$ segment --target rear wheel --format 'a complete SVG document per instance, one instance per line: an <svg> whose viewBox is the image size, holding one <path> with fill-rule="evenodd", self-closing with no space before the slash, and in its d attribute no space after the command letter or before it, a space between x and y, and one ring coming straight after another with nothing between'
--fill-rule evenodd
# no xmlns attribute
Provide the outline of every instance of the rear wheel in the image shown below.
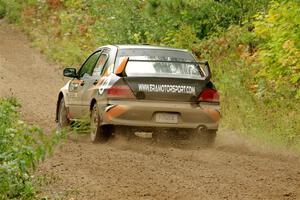
<svg viewBox="0 0 300 200"><path fill-rule="evenodd" d="M216 136L217 134L217 130L204 130L202 131L196 130L194 134L195 138L196 138L197 144L198 144L203 147L212 147L214 145Z"/></svg>
<svg viewBox="0 0 300 200"><path fill-rule="evenodd" d="M67 117L67 110L65 106L64 100L63 97L60 101L58 111L58 115L57 120L58 118L57 125L57 129L60 130L68 126L69 125L69 121Z"/></svg>
<svg viewBox="0 0 300 200"><path fill-rule="evenodd" d="M90 132L90 136L91 140L93 143L102 142L102 143L107 141L112 134L112 127L106 125L102 126L101 125L101 119L99 115L99 111L96 102L93 106L91 113L90 126L91 131Z"/></svg>

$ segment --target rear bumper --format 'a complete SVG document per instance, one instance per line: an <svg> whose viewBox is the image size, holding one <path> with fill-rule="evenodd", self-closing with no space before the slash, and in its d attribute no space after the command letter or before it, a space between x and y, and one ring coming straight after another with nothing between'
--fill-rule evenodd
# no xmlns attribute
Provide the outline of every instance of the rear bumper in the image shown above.
<svg viewBox="0 0 300 200"><path fill-rule="evenodd" d="M154 127L177 128L196 128L200 126L204 126L210 130L217 130L218 128L220 118L219 105L214 104L202 103L200 105L196 106L189 103L168 102L160 101L162 102L144 101L127 101L116 100L112 101L109 101L107 106L99 108L103 120L103 124L132 126L145 127ZM178 119L177 123L161 123L156 121L156 113L173 113L177 115Z"/></svg>

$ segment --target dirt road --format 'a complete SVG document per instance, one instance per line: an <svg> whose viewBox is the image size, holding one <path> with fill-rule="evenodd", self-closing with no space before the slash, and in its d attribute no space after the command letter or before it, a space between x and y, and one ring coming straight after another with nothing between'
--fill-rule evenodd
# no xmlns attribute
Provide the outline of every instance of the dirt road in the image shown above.
<svg viewBox="0 0 300 200"><path fill-rule="evenodd" d="M226 131L221 131L215 148L198 150L187 147L181 148L171 145L150 144L142 141L127 141L119 137L106 144L91 144L85 135L73 137L64 141L55 151L54 156L46 160L39 168L37 175L44 175L39 180L43 183L41 196L46 196L51 198L66 199L174 199L182 200L203 199L300 199L300 161L299 157L290 153L266 149L252 144L248 141ZM22 113L25 120L36 123L48 130L54 129L55 125L53 121L54 117L57 92L64 83L61 73L57 66L50 63L37 50L30 47L30 43L22 33L9 26L4 22L0 20L0 97L14 95L20 100L23 106Z"/></svg>

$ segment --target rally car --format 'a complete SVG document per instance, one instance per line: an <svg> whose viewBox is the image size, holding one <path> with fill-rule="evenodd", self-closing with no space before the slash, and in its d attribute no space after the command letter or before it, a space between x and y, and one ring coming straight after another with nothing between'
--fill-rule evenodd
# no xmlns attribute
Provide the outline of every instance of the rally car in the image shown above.
<svg viewBox="0 0 300 200"><path fill-rule="evenodd" d="M93 142L106 141L114 132L118 128L125 128L133 131L154 130L160 129L182 131L198 135L208 144L213 144L217 132L220 116L219 94L211 80L211 71L207 61L197 62L193 55L186 50L173 48L144 45L107 45L99 48L89 56L78 71L74 68L65 68L63 72L64 76L72 78L59 92L57 104L56 119L59 128L67 126L70 122L80 120L86 117L90 118L90 135Z"/></svg>

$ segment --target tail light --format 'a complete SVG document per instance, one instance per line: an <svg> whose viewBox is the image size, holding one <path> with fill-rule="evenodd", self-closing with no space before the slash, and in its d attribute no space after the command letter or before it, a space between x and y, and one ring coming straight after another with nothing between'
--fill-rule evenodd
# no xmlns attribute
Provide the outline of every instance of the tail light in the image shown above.
<svg viewBox="0 0 300 200"><path fill-rule="evenodd" d="M115 98L119 99L120 98L124 99L128 98L130 99L134 98L134 96L131 90L128 86L124 85L120 86L113 86L107 90L107 94L108 98Z"/></svg>
<svg viewBox="0 0 300 200"><path fill-rule="evenodd" d="M205 88L201 93L199 96L198 101L201 102L219 102L219 98L220 96L217 90L210 88Z"/></svg>

